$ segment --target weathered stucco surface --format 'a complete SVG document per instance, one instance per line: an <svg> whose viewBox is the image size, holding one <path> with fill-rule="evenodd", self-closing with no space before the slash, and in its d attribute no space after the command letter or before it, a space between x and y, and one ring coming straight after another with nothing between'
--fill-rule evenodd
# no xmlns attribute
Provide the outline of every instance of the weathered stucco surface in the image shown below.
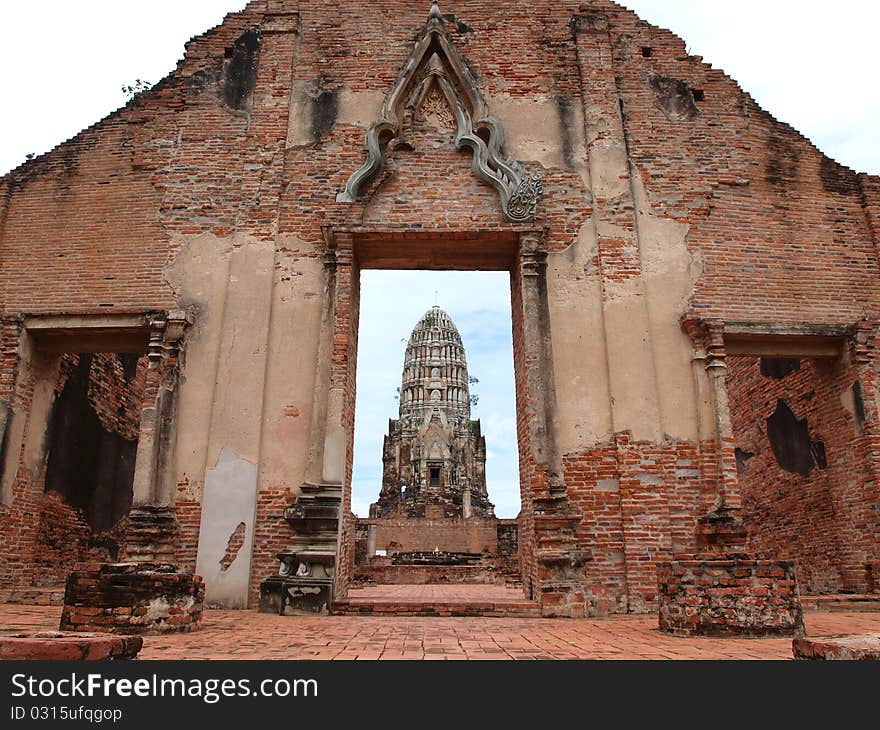
<svg viewBox="0 0 880 730"><path fill-rule="evenodd" d="M613 433L608 377L609 367L603 316L601 280L594 261L596 254L595 225L590 221L583 225L575 242L564 252L551 255L548 264L548 281L553 338L554 365L556 369L557 415L561 451L565 453L584 451L610 439Z"/></svg>
<svg viewBox="0 0 880 730"><path fill-rule="evenodd" d="M232 242L207 233L196 237L180 237L175 242L179 253L165 268L164 276L181 307L194 307L194 322L189 335L180 385L176 443L174 464L177 483L186 485L183 495L193 499L199 499L208 458L207 452L217 372L221 355L220 347Z"/></svg>
<svg viewBox="0 0 880 730"><path fill-rule="evenodd" d="M325 281L321 259L301 257L307 247L294 236L282 236L279 240L279 249L284 252L277 257L274 275L272 313L270 322L261 445L260 472L260 486L297 490L304 481L308 451L309 427L312 416L323 290Z"/></svg>
<svg viewBox="0 0 880 730"><path fill-rule="evenodd" d="M6 453L13 455L22 454L21 466L26 472L30 480L36 480L44 467L47 445L49 418L54 398L54 387L58 376L59 358L36 351L32 339L26 336L22 342L21 358L19 362L18 381L22 385L33 382L32 399L28 410L14 411L8 425ZM2 476L2 504L9 504L12 499L13 486L18 466L18 459L6 458Z"/></svg>
<svg viewBox="0 0 880 730"><path fill-rule="evenodd" d="M702 273L699 257L687 249L688 226L655 214L651 208L647 192L640 176L633 175L633 195L636 207L639 244L652 347L653 367L656 378L663 438L696 441L700 438L696 397L691 366L694 350L693 344L681 327L680 322L688 307L695 285Z"/></svg>
<svg viewBox="0 0 880 730"><path fill-rule="evenodd" d="M202 507L202 514L196 570L206 581L206 602L231 608L247 608L253 537L255 526L257 483L257 464L240 457L230 449L223 448L216 465L206 470ZM222 561L227 554L232 536L241 523L245 524L244 543L231 563L224 569Z"/></svg>

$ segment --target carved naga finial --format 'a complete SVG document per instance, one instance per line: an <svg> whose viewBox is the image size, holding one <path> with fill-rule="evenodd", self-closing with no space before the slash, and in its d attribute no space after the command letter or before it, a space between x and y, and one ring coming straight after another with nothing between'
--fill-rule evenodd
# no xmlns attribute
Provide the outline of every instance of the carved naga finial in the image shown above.
<svg viewBox="0 0 880 730"><path fill-rule="evenodd" d="M534 219L538 205L543 195L543 184L540 174L527 172L520 163L502 155L504 134L501 122L490 114L475 79L446 31L438 0L432 0L428 21L412 53L385 99L378 119L371 124L366 135L367 161L349 177L344 190L337 197L337 202L350 203L356 200L362 186L382 169L385 150L390 142L402 136L407 112L418 107L418 100L423 99L433 83L444 96L455 118L455 144L458 149L466 147L473 152L472 169L477 176L494 187L499 194L504 215L510 222L527 222Z"/></svg>

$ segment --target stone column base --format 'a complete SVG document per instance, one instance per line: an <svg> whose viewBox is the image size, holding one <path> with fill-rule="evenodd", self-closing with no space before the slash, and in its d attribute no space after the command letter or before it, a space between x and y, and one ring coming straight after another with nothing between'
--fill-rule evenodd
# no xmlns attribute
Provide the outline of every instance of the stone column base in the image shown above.
<svg viewBox="0 0 880 730"><path fill-rule="evenodd" d="M804 628L794 561L780 560L759 560L747 553L677 554L673 562L658 565L659 626L662 632L683 637L699 636L742 637L803 636Z"/></svg>

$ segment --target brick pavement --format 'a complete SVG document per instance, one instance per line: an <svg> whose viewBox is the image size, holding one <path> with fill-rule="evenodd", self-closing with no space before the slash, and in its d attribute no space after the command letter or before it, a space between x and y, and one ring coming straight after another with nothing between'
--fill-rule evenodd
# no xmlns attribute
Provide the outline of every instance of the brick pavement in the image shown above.
<svg viewBox="0 0 880 730"><path fill-rule="evenodd" d="M575 620L466 618L394 618L338 616L328 617L282 617L250 611L205 611L204 628L196 633L145 638L142 659L561 659L791 659L791 641L786 639L679 639L659 634L656 616L625 616L599 620ZM808 635L815 636L880 633L880 613L811 613L805 617ZM0 605L0 632L56 629L61 608L52 606Z"/></svg>

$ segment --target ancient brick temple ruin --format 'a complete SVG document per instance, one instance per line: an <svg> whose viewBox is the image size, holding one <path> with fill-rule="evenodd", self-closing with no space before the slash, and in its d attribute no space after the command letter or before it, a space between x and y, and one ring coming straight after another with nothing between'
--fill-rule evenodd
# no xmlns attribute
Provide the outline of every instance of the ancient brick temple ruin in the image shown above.
<svg viewBox="0 0 880 730"><path fill-rule="evenodd" d="M370 517L397 515L411 517L470 517L473 513L483 517L493 517L494 508L488 498L485 473L486 445L479 421L471 421L470 383L464 347L459 333L450 316L436 305L423 316L411 333L406 350L399 399L400 404L399 419L389 421L389 430L384 440L382 485L378 501L370 507Z"/></svg>
<svg viewBox="0 0 880 730"><path fill-rule="evenodd" d="M419 320L409 338L406 349L399 397L399 418L390 420L382 451L383 473L379 500L370 507L369 519L358 519L355 546L356 579L382 583L507 582L517 554L517 521L496 519L486 486L486 443L479 420L471 420L471 391L465 349L459 332L448 313L436 305Z"/></svg>
<svg viewBox="0 0 880 730"><path fill-rule="evenodd" d="M762 109L729 77L687 53L684 41L607 0L488 2L256 0L186 46L186 56L169 76L78 136L0 178L0 258L2 269L0 584L7 593L58 589L78 563L166 563L203 577L208 604L255 607L263 581L282 582L267 598L324 611L345 598L354 578L358 523L350 508L360 280L363 269L496 270L510 272L521 496L517 556L524 596L547 617L658 611L672 633L796 631L800 594L877 595L880 564L878 373L880 179L842 167ZM487 509L477 469L458 483L439 457L440 483L470 490L472 510ZM431 452L406 486L432 488ZM378 505L391 505L399 485L391 479Z"/></svg>

